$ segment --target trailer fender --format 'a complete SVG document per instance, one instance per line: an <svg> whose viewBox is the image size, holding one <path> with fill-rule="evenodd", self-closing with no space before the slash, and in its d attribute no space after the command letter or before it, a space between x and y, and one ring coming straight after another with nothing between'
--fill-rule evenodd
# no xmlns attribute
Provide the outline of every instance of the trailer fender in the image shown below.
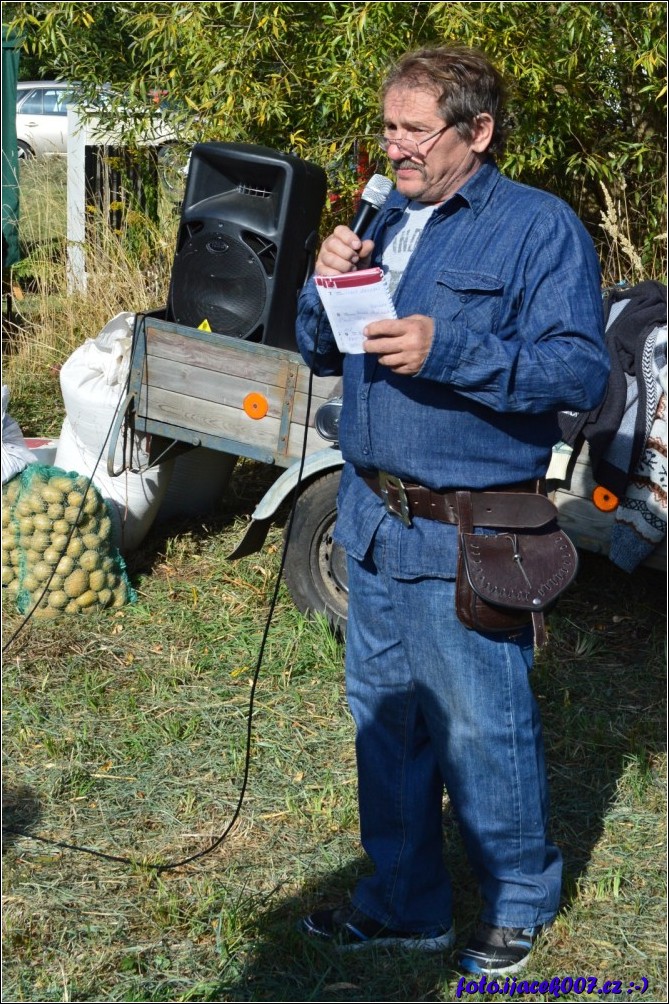
<svg viewBox="0 0 669 1004"><path fill-rule="evenodd" d="M288 497L298 484L305 485L323 473L338 469L343 465L343 458L340 451L332 446L309 455L305 461L300 475L300 462L297 461L290 465L264 495L254 510L251 523L240 543L228 558L233 559L244 557L261 549L278 508Z"/></svg>

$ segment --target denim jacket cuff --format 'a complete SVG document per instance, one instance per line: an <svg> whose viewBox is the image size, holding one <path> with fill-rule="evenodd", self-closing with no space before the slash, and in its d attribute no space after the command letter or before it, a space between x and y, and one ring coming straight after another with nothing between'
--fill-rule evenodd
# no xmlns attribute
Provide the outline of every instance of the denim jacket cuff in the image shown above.
<svg viewBox="0 0 669 1004"><path fill-rule="evenodd" d="M453 374L459 363L465 343L465 334L458 326L451 324L447 325L444 320L437 317L434 319L434 336L427 356L416 376L447 384L452 381Z"/></svg>

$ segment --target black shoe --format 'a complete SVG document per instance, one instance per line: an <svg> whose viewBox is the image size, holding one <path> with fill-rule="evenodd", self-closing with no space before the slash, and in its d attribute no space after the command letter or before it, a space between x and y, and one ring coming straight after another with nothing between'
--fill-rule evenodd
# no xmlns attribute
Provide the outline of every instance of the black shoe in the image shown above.
<svg viewBox="0 0 669 1004"><path fill-rule="evenodd" d="M516 972L525 966L536 940L546 925L522 928L509 928L480 923L468 945L459 956L459 965L464 971L475 974L479 973L497 975Z"/></svg>
<svg viewBox="0 0 669 1004"><path fill-rule="evenodd" d="M357 949L367 945L376 945L384 947L397 947L427 951L436 951L448 949L452 946L454 938L454 928L438 928L428 932L410 932L394 930L367 917L350 905L339 908L316 911L301 920L298 926L301 932L330 942L343 950Z"/></svg>

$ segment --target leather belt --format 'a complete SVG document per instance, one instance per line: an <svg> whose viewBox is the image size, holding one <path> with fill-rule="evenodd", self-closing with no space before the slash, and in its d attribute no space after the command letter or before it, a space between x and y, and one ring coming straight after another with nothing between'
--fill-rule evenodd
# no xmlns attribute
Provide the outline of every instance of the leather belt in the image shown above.
<svg viewBox="0 0 669 1004"><path fill-rule="evenodd" d="M542 494L543 482L535 479L482 491L471 490L472 520L474 526L493 528L529 528L542 526L556 513L553 504ZM418 484L403 481L399 478L386 472L357 471L365 482L383 501L387 511L401 519L409 527L413 517L419 517L451 524L458 524L457 491L436 491ZM527 495L534 496L531 503Z"/></svg>

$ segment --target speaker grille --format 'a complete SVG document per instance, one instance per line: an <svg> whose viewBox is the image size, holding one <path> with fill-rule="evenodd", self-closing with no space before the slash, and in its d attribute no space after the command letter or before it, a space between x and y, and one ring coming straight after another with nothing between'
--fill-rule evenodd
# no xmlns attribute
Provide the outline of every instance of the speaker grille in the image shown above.
<svg viewBox="0 0 669 1004"><path fill-rule="evenodd" d="M272 197L272 191L262 187L256 186L252 186L248 184L240 183L237 187L237 191L241 194L253 197L264 198L266 199Z"/></svg>
<svg viewBox="0 0 669 1004"><path fill-rule="evenodd" d="M177 322L197 328L206 319L213 330L225 335L246 336L259 324L264 312L267 294L266 271L258 257L246 244L228 235L217 233L200 233L188 241L181 252L179 282L172 291L172 308Z"/></svg>

